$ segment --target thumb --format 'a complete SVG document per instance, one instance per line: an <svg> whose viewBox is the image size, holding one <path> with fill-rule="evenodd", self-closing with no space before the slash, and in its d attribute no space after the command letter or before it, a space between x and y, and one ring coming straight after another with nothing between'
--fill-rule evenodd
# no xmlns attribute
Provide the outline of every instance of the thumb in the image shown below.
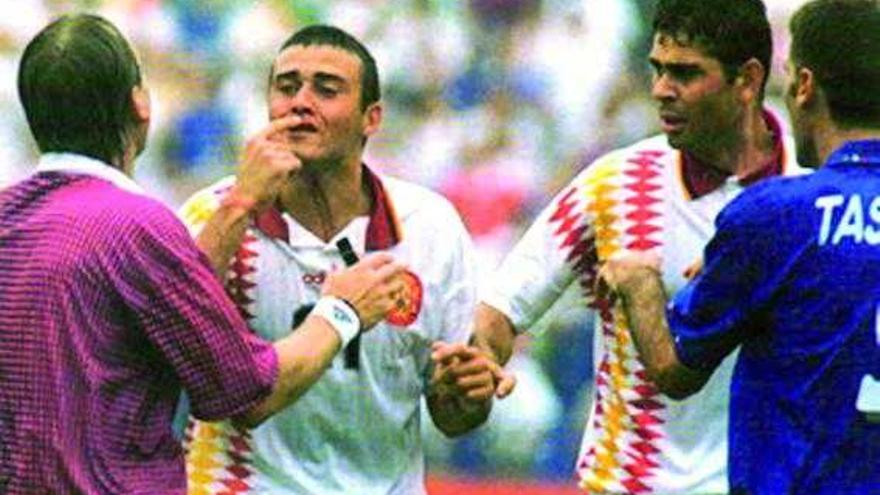
<svg viewBox="0 0 880 495"><path fill-rule="evenodd" d="M501 375L495 376L498 381L496 388L495 394L498 399L503 399L510 395L515 389L517 382L516 377L512 373L504 372L502 371Z"/></svg>
<svg viewBox="0 0 880 495"><path fill-rule="evenodd" d="M495 395L500 399L506 398L514 389L516 385L516 379L513 374L505 371L501 366L490 360L490 368L495 386Z"/></svg>

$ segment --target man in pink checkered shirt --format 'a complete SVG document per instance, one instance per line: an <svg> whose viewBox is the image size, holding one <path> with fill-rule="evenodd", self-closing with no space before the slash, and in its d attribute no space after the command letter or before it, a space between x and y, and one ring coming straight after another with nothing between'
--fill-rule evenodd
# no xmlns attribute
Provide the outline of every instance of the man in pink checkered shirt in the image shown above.
<svg viewBox="0 0 880 495"><path fill-rule="evenodd" d="M171 211L145 194L130 178L135 158L145 146L151 106L134 52L113 25L94 15L73 15L54 21L28 44L19 71L19 94L31 129L42 154L36 174L0 193L0 493L104 493L148 494L185 493L186 485L182 450L170 427L180 389L186 389L195 416L209 420L229 418L251 427L288 404L310 385L345 343L387 315L402 267L385 254L369 256L350 268L328 276L315 309L295 333L270 344L253 335L216 278L209 263ZM300 166L298 158L271 139L292 122L278 119L248 142L242 166L258 169L270 203L272 188ZM232 209L256 207L231 201L222 207Z"/></svg>

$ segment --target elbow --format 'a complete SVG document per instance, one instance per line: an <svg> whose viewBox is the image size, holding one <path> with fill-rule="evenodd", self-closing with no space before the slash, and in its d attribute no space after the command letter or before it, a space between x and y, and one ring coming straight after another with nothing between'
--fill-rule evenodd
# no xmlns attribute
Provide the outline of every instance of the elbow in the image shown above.
<svg viewBox="0 0 880 495"><path fill-rule="evenodd" d="M700 389L698 388L686 386L680 384L670 383L671 384L658 385L662 393L672 399L678 401L682 401L687 399L698 392Z"/></svg>
<svg viewBox="0 0 880 495"><path fill-rule="evenodd" d="M261 404L243 413L231 418L231 423L237 428L250 430L255 428L262 424L270 415Z"/></svg>
<svg viewBox="0 0 880 495"><path fill-rule="evenodd" d="M705 380L697 379L686 376L689 373L681 371L677 366L653 371L648 373L649 378L663 394L672 399L678 401L682 401L692 396L701 390Z"/></svg>

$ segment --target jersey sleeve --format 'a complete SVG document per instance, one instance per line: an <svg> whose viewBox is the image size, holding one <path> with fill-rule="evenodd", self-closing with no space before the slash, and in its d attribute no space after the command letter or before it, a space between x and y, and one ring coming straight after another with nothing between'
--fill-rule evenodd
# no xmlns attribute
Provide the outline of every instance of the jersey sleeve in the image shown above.
<svg viewBox="0 0 880 495"><path fill-rule="evenodd" d="M675 295L667 308L667 317L679 360L690 368L711 371L746 338L762 331L761 315L772 302L774 296L784 281L788 268L806 246L793 231L798 229L780 229L779 225L786 225L786 218L797 218L784 210L792 210L773 199L774 188L765 188L763 184L746 190L720 213L716 220L716 234L706 247L704 254L705 265L701 274Z"/></svg>
<svg viewBox="0 0 880 495"><path fill-rule="evenodd" d="M252 333L214 275L206 257L200 252L183 227L170 211L154 208L143 211L138 221L127 228L123 235L118 236L119 250L126 258L114 281L147 339L167 363L171 365L188 395L194 415L200 419L215 420L238 415L249 410L270 394L278 372L277 356L273 346Z"/></svg>
<svg viewBox="0 0 880 495"><path fill-rule="evenodd" d="M589 281L596 273L596 256L592 215L588 208L593 198L594 189L588 185L595 182L595 167L591 165L581 173L559 193L544 209L511 251L502 261L498 269L481 287L480 300L505 314L512 322L517 332L527 331L553 304L573 282L580 278L586 297L592 297L592 285Z"/></svg>

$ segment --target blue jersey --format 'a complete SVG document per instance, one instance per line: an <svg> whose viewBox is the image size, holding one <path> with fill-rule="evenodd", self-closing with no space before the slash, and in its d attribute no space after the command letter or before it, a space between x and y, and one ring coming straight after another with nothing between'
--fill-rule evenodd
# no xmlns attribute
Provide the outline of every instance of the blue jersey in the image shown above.
<svg viewBox="0 0 880 495"><path fill-rule="evenodd" d="M729 461L730 491L758 495L810 494L880 494L880 425L855 405L869 398L861 384L880 380L880 146L880 141L850 142L833 154L823 168L811 175L770 180L747 189L716 218L717 233L706 249L704 272L676 296L666 312L680 361L691 369L713 370L723 358L741 345L731 385Z"/></svg>

